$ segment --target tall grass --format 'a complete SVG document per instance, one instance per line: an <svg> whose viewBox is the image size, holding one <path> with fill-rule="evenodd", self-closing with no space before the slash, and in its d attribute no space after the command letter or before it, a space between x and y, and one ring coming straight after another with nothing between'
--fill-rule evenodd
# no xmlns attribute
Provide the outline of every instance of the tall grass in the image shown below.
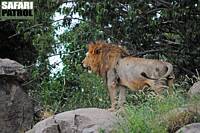
<svg viewBox="0 0 200 133"><path fill-rule="evenodd" d="M120 123L119 133L168 133L168 125L165 125L162 121L162 117L168 112L173 109L184 106L184 105L193 103L197 103L200 99L199 97L194 98L190 99L183 94L184 93L176 92L174 95L165 97L166 98L152 97L148 99L148 100L143 103L139 105L134 105L134 106L129 104L125 106L125 111L122 115L124 119L124 121Z"/></svg>

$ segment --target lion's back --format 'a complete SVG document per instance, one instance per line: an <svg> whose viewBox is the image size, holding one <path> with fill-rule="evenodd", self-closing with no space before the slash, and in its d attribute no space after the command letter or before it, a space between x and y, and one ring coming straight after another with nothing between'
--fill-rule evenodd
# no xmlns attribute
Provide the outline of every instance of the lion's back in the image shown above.
<svg viewBox="0 0 200 133"><path fill-rule="evenodd" d="M127 57L120 59L116 68L118 73L121 78L124 78L128 80L143 80L147 79L140 74L143 72L144 72L148 75L152 77L157 78L165 74L167 70L167 66L166 66L165 62L164 62L157 60L148 59L132 57L133 56L128 56L130 57Z"/></svg>

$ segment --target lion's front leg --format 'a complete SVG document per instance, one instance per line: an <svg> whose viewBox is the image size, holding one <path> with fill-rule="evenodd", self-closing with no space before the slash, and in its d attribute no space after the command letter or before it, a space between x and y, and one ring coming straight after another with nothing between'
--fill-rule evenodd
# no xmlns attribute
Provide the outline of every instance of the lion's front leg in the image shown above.
<svg viewBox="0 0 200 133"><path fill-rule="evenodd" d="M115 111L116 97L116 88L117 84L116 75L114 70L111 70L107 72L107 84L110 98L111 102L111 109L110 107L109 111Z"/></svg>
<svg viewBox="0 0 200 133"><path fill-rule="evenodd" d="M119 97L118 104L120 108L123 108L124 104L126 100L126 88L124 86L120 86L118 87L119 89Z"/></svg>
<svg viewBox="0 0 200 133"><path fill-rule="evenodd" d="M107 110L111 111L115 111L116 97L116 87L115 87L111 85L111 86L108 87L110 97L111 103L111 108Z"/></svg>

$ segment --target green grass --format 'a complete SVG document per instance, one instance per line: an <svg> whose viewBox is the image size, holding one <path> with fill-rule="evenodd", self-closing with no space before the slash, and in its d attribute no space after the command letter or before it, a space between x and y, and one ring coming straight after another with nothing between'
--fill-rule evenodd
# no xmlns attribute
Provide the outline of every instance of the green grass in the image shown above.
<svg viewBox="0 0 200 133"><path fill-rule="evenodd" d="M183 94L184 93L177 92L172 96L168 96L162 99L161 99L157 97L152 97L150 98L146 101L141 104L135 105L134 106L129 104L125 107L125 111L122 115L124 119L124 121L120 123L119 133L164 133L168 133L168 129L167 125L161 122L162 120L162 116L171 110L176 108L181 107L187 104L198 103L200 99L199 97L192 98L190 99Z"/></svg>

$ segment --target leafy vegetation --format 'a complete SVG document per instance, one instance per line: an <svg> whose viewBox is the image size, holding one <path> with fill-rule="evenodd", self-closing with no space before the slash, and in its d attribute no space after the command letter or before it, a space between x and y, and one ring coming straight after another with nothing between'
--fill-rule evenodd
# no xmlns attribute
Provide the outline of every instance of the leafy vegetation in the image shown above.
<svg viewBox="0 0 200 133"><path fill-rule="evenodd" d="M105 108L109 106L109 99L104 85L101 84L103 84L101 79L95 75L93 75L86 73L82 73L84 74L79 75L79 79L72 81L66 77L65 76L61 77L53 78L47 81L45 79L41 84L41 89L37 92L33 93L36 94L40 97L40 100L44 106L46 108L51 111L55 113L68 110L85 107L92 107ZM73 87L69 86L73 83Z"/></svg>
<svg viewBox="0 0 200 133"><path fill-rule="evenodd" d="M176 88L176 92L182 90L185 92L195 81L199 80L200 40L200 5L198 0L190 0L186 1L174 0L137 0L133 1L129 0L108 0L94 1L74 0L70 1L64 0L34 0L35 10L35 19L24 21L20 20L0 21L0 58L10 58L16 60L25 65L31 74L30 81L25 82L25 87L27 87L31 96L41 105L47 110L56 113L82 107L89 107L108 108L110 104L106 88L101 78L93 74L89 74L82 68L81 63L84 57L87 48L86 44L91 41L99 40L103 40L125 46L131 54L140 57L170 61L174 66L177 79L175 84L179 89ZM128 94L128 103L135 106L127 107L128 122L128 128L134 132L147 132L150 130L153 132L164 132L167 130L165 126L158 128L154 118L167 111L173 108L184 105L187 101L184 96L177 94L173 97L169 97L163 100L159 101L155 98L153 92L145 91L135 93L132 92ZM61 58L60 62L50 62L51 57ZM56 20L55 16L57 12L64 17ZM58 32L62 29L65 32ZM61 65L61 70L57 67ZM57 68L56 72L52 71Z"/></svg>

